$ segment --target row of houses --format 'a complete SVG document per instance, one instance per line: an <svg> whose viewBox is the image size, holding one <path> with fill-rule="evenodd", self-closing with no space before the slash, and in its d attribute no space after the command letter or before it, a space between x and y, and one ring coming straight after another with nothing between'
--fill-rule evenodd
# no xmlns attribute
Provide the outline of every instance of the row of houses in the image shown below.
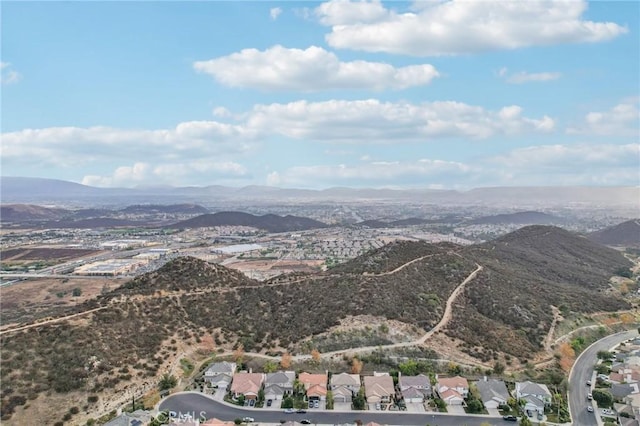
<svg viewBox="0 0 640 426"><path fill-rule="evenodd" d="M602 383L611 386L610 391L615 400L614 409L611 414L618 418L620 425L625 426L640 426L640 339L633 339L618 346L613 353L614 357L609 375L601 374L597 376L598 384Z"/></svg>
<svg viewBox="0 0 640 426"><path fill-rule="evenodd" d="M452 377L437 377L434 386L427 375L406 376L399 373L397 391L392 377L387 372L364 376L346 373L332 374L330 379L328 373L316 374L302 372L296 377L295 371L281 371L270 373L236 372L237 365L232 362L218 362L209 366L204 374L204 380L214 387L231 391L236 399L242 394L246 400L257 399L261 388L264 392L264 400L282 400L285 396L294 394L296 382L302 387L309 401L319 400L325 401L330 390L334 403L351 403L363 386L367 404L388 403L401 398L407 403L422 403L427 399L437 395L448 405L464 405L469 393L469 384L466 378L458 376ZM510 395L505 383L500 380L485 379L475 383L486 408L497 408L501 405L506 405L510 397L523 401L524 409L532 413L543 413L546 406L551 405L551 394L546 385L528 381L516 383L514 393Z"/></svg>

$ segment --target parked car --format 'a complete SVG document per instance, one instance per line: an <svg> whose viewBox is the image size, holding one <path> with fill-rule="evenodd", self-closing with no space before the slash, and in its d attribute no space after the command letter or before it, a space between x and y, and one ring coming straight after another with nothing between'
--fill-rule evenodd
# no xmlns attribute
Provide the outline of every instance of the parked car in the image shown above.
<svg viewBox="0 0 640 426"><path fill-rule="evenodd" d="M303 409L299 409L295 412L302 414L306 413L307 411Z"/></svg>
<svg viewBox="0 0 640 426"><path fill-rule="evenodd" d="M295 410L292 408L288 408L284 410L284 413L289 414L295 413Z"/></svg>
<svg viewBox="0 0 640 426"><path fill-rule="evenodd" d="M272 405L273 400L272 399L268 399L267 402L267 407L271 407Z"/></svg>
<svg viewBox="0 0 640 426"><path fill-rule="evenodd" d="M586 380L586 386L589 386L589 388L592 384L592 382L588 380L587 382Z"/></svg>
<svg viewBox="0 0 640 426"><path fill-rule="evenodd" d="M314 408L319 408L319 400L315 400L314 403Z"/></svg>
<svg viewBox="0 0 640 426"><path fill-rule="evenodd" d="M592 407L591 406L587 406L587 410L588 412L592 412L594 411Z"/></svg>
<svg viewBox="0 0 640 426"><path fill-rule="evenodd" d="M308 409L309 407L310 409L314 407L314 403L313 401L309 401L308 405Z"/></svg>
<svg viewBox="0 0 640 426"><path fill-rule="evenodd" d="M251 423L255 421L255 419L251 417L244 417L243 419L242 417L242 422L247 423Z"/></svg>
<svg viewBox="0 0 640 426"><path fill-rule="evenodd" d="M302 424L308 425L311 424L311 421L308 419L304 419L299 422Z"/></svg>
<svg viewBox="0 0 640 426"><path fill-rule="evenodd" d="M590 393L588 393L587 398L588 400L592 400L593 398L592 394Z"/></svg>
<svg viewBox="0 0 640 426"><path fill-rule="evenodd" d="M516 422L517 421L517 417L513 415L505 415L504 417L503 415L503 420L508 421Z"/></svg>
<svg viewBox="0 0 640 426"><path fill-rule="evenodd" d="M381 405L380 403L376 403L376 407L375 405L376 410L381 410Z"/></svg>

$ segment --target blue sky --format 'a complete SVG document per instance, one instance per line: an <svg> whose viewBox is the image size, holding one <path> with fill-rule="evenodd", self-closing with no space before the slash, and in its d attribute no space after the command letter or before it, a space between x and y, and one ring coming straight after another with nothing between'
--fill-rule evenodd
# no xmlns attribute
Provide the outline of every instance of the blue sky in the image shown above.
<svg viewBox="0 0 640 426"><path fill-rule="evenodd" d="M314 2L2 2L2 175L56 178L98 186L266 185L323 189L331 186L464 189L486 186L571 185L640 185L639 103L640 93L640 2L529 2L485 1L356 2L342 1Z"/></svg>

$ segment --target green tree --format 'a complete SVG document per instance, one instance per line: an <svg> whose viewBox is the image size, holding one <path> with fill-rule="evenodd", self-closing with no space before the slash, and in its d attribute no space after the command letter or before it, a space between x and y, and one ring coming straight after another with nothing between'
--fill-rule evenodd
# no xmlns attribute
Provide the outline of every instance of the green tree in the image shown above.
<svg viewBox="0 0 640 426"><path fill-rule="evenodd" d="M398 368L402 375L407 376L414 376L418 374L418 363L414 360L410 359L405 362L398 365Z"/></svg>
<svg viewBox="0 0 640 426"><path fill-rule="evenodd" d="M293 408L294 404L294 400L292 397L288 396L287 396L283 398L283 401L281 405L282 408Z"/></svg>
<svg viewBox="0 0 640 426"><path fill-rule="evenodd" d="M333 394L331 390L328 390L326 396L326 409L332 410L334 407L334 401Z"/></svg>
<svg viewBox="0 0 640 426"><path fill-rule="evenodd" d="M597 402L599 407L608 408L612 406L614 400L612 395L610 391L598 389L594 389L592 393L593 399Z"/></svg>
<svg viewBox="0 0 640 426"><path fill-rule="evenodd" d="M467 405L469 413L478 413L482 412L483 408L483 406L482 402L477 399L472 399L468 401Z"/></svg>
<svg viewBox="0 0 640 426"><path fill-rule="evenodd" d="M167 373L165 373L162 377L159 383L159 387L161 391L170 389L176 386L177 385L177 381L176 377Z"/></svg>
<svg viewBox="0 0 640 426"><path fill-rule="evenodd" d="M268 361L263 365L263 369L265 373L272 373L277 371L278 369L278 364L273 361Z"/></svg>
<svg viewBox="0 0 640 426"><path fill-rule="evenodd" d="M264 402L265 394L263 388L259 389L257 397L258 401L257 400L258 404L262 404Z"/></svg>
<svg viewBox="0 0 640 426"><path fill-rule="evenodd" d="M498 361L496 361L493 367L493 372L497 375L501 375L504 373L505 369L505 365Z"/></svg>
<svg viewBox="0 0 640 426"><path fill-rule="evenodd" d="M532 426L532 423L527 416L522 416L519 423L522 426Z"/></svg>
<svg viewBox="0 0 640 426"><path fill-rule="evenodd" d="M361 387L356 397L353 398L353 402L352 402L354 410L363 410L365 409L366 401L364 390L365 389Z"/></svg>
<svg viewBox="0 0 640 426"><path fill-rule="evenodd" d="M598 351L597 354L597 358L600 359L604 360L608 360L615 357L616 356L612 353L608 351Z"/></svg>
<svg viewBox="0 0 640 426"><path fill-rule="evenodd" d="M77 287L72 290L72 295L73 297L77 297L81 296L82 292L80 288Z"/></svg>

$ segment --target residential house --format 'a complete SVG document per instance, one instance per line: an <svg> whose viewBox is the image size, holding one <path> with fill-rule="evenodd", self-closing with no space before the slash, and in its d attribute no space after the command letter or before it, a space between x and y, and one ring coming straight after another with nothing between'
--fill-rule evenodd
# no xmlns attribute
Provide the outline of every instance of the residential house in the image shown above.
<svg viewBox="0 0 640 426"><path fill-rule="evenodd" d="M326 401L328 374L312 374L304 372L299 374L298 381L304 386L306 393L307 398L310 400L319 400Z"/></svg>
<svg viewBox="0 0 640 426"><path fill-rule="evenodd" d="M282 400L285 395L289 395L293 393L294 384L296 375L294 371L280 371L266 374L264 391L266 400L272 399L273 400Z"/></svg>
<svg viewBox="0 0 640 426"><path fill-rule="evenodd" d="M459 376L447 378L437 378L436 386L436 390L441 399L448 405L464 405L464 401L467 396L469 391L469 387L467 379Z"/></svg>
<svg viewBox="0 0 640 426"><path fill-rule="evenodd" d="M629 395L639 393L639 387L637 383L630 384L624 383L625 384L617 383L613 383L610 389L610 391L615 400L622 400Z"/></svg>
<svg viewBox="0 0 640 426"><path fill-rule="evenodd" d="M363 376L366 399L368 403L390 403L395 393L393 378L387 374L380 374L374 372L374 376Z"/></svg>
<svg viewBox="0 0 640 426"><path fill-rule="evenodd" d="M332 375L330 382L330 387L332 391L334 402L345 403L350 403L361 387L360 376L356 374L341 373Z"/></svg>
<svg viewBox="0 0 640 426"><path fill-rule="evenodd" d="M415 376L403 376L400 372L398 383L403 398L406 403L420 403L424 402L425 397L430 397L432 394L432 389L429 377L422 374Z"/></svg>
<svg viewBox="0 0 640 426"><path fill-rule="evenodd" d="M551 404L551 393L546 385L528 381L524 382L516 382L515 387L515 396L518 401L525 401L524 409L526 413L532 415L536 412L540 413L544 413L544 408Z"/></svg>
<svg viewBox="0 0 640 426"><path fill-rule="evenodd" d="M240 395L244 395L245 399L250 400L257 400L259 392L262 387L265 377L264 373L239 372L234 375L231 387L231 391L233 394L234 398L238 398Z"/></svg>
<svg viewBox="0 0 640 426"><path fill-rule="evenodd" d="M487 380L485 376L485 379L476 383L476 386L480 394L482 402L487 409L496 409L501 405L506 405L510 396L504 381L493 379Z"/></svg>
<svg viewBox="0 0 640 426"><path fill-rule="evenodd" d="M210 383L211 386L221 389L227 389L232 380L237 367L236 363L223 361L211 364L205 371L204 376L204 381Z"/></svg>

